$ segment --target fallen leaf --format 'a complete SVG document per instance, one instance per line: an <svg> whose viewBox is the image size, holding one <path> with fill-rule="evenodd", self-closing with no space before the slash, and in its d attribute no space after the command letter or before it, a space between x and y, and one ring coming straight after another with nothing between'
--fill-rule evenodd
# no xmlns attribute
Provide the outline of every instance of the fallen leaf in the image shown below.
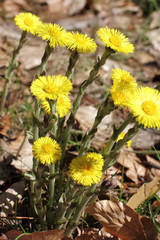
<svg viewBox="0 0 160 240"><path fill-rule="evenodd" d="M29 7L29 6L26 0L5 0L6 1L3 1L2 5L4 12L5 10L5 15L6 13L8 17L12 17L16 16L17 13L18 15L19 11L21 11L23 9L28 9Z"/></svg>
<svg viewBox="0 0 160 240"><path fill-rule="evenodd" d="M26 136L24 131L22 131L13 142L12 140L9 145L10 152L16 156L17 156L17 159L12 161L12 165L18 169L22 171L26 171L32 170L33 163L32 146L29 142L28 139L28 137Z"/></svg>
<svg viewBox="0 0 160 240"><path fill-rule="evenodd" d="M117 161L120 164L126 168L128 169L125 171L125 175L134 182L138 184L139 182L139 178L144 178L145 176L146 169L143 165L139 164L141 163L139 159L136 155L136 154L132 152L128 152L128 151L130 148L123 147L121 150L119 157Z"/></svg>
<svg viewBox="0 0 160 240"><path fill-rule="evenodd" d="M160 29L158 28L159 29L155 29L150 31L146 33L147 36L151 42L154 48L159 52L159 57L160 55Z"/></svg>
<svg viewBox="0 0 160 240"><path fill-rule="evenodd" d="M127 204L130 208L135 209L137 207L143 202L147 199L153 194L160 188L160 184L159 186L158 183L160 179L159 180L156 176L152 181L148 183L144 183L138 190L137 193L132 196L129 200Z"/></svg>
<svg viewBox="0 0 160 240"><path fill-rule="evenodd" d="M99 232L99 229L91 228L83 228L82 231L82 233L80 233L80 236L76 237L75 240L96 240L94 239L99 240L118 240L116 236L116 238L106 236L106 235L110 235L111 236L110 234L106 233L107 234L103 236L100 230Z"/></svg>
<svg viewBox="0 0 160 240"><path fill-rule="evenodd" d="M148 239L150 240L154 240L156 239L158 240L157 237L157 231L154 225L152 220L144 216L140 218L143 225L143 227ZM160 234L158 234L159 237L160 235Z"/></svg>
<svg viewBox="0 0 160 240"><path fill-rule="evenodd" d="M35 232L31 234L27 234L27 233L22 235L19 239L22 240L72 240L71 238L64 236L64 231L62 230L50 230L46 231L40 232ZM12 230L8 232L7 231L6 235L8 238L8 240L16 240L14 239L23 233L18 231Z"/></svg>
<svg viewBox="0 0 160 240"><path fill-rule="evenodd" d="M22 198L22 196L24 193L25 188L25 184L23 180L18 182L17 182L11 185L5 192L1 193L0 198L0 206L3 210L0 212L0 216L2 217L6 217L9 213L11 213L14 208L14 206L17 200Z"/></svg>
<svg viewBox="0 0 160 240"><path fill-rule="evenodd" d="M87 207L86 211L102 224L106 232L108 232L114 236L116 236L122 239L123 240L135 240L133 239L142 240L148 240L144 232L143 226L140 220L140 216L133 210L124 203L123 202L119 202L116 200L103 200L91 204Z"/></svg>
<svg viewBox="0 0 160 240"><path fill-rule="evenodd" d="M0 134L4 135L2 136L7 136L7 131L9 130L10 124L10 115L9 114L5 115L2 119L2 117L0 117Z"/></svg>

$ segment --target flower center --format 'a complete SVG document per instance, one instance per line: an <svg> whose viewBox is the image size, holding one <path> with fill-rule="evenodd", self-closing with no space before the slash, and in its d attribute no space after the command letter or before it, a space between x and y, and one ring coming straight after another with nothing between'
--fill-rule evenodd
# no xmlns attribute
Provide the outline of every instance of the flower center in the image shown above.
<svg viewBox="0 0 160 240"><path fill-rule="evenodd" d="M141 106L143 111L147 114L150 115L155 115L157 110L156 104L150 100L148 101L144 101Z"/></svg>
<svg viewBox="0 0 160 240"><path fill-rule="evenodd" d="M58 37L60 34L60 30L54 28L50 28L52 29L49 29L49 34L54 37Z"/></svg>
<svg viewBox="0 0 160 240"><path fill-rule="evenodd" d="M114 45L118 47L122 46L121 45L121 40L116 34L115 36L111 36L109 39L110 42Z"/></svg>
<svg viewBox="0 0 160 240"><path fill-rule="evenodd" d="M46 145L42 145L44 146L42 147L44 152L47 153L51 152L52 150L52 149L51 145L47 144L44 144Z"/></svg>
<svg viewBox="0 0 160 240"><path fill-rule="evenodd" d="M58 91L58 86L52 84L48 84L44 89L44 91L50 94L55 93L59 92Z"/></svg>
<svg viewBox="0 0 160 240"><path fill-rule="evenodd" d="M88 173L90 171L91 167L89 164L84 164L82 167L84 173Z"/></svg>
<svg viewBox="0 0 160 240"><path fill-rule="evenodd" d="M85 44L86 42L86 38L85 40L84 36L77 35L79 36L75 36L75 40L79 43L81 44Z"/></svg>
<svg viewBox="0 0 160 240"><path fill-rule="evenodd" d="M121 80L125 82L125 83L129 83L130 82L130 78L125 74L121 76Z"/></svg>
<svg viewBox="0 0 160 240"><path fill-rule="evenodd" d="M28 26L28 27L32 27L34 24L33 20L31 18L27 17L24 19L24 24Z"/></svg>

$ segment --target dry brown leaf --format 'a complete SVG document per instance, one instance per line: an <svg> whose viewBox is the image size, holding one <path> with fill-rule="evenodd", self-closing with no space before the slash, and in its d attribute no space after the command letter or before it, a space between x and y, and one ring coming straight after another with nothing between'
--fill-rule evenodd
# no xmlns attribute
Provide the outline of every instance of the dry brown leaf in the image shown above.
<svg viewBox="0 0 160 240"><path fill-rule="evenodd" d="M48 230L50 231L37 232L30 234L25 234L18 239L22 240L72 240L71 238L64 236L64 231L62 230ZM18 231L12 230L8 232L7 231L6 235L8 239L9 240L16 240L14 239L23 233Z"/></svg>
<svg viewBox="0 0 160 240"><path fill-rule="evenodd" d="M2 118L0 118L0 134L4 135L2 136L7 136L7 131L9 130L10 124L10 115L8 114Z"/></svg>
<svg viewBox="0 0 160 240"><path fill-rule="evenodd" d="M116 236L122 239L123 240L135 240L133 239L142 240L149 240L145 235L142 223L141 223L139 215L133 210L125 204L116 200L104 200L94 203L90 204L86 211L90 214L102 224L106 232L108 232L114 236Z"/></svg>
<svg viewBox="0 0 160 240"><path fill-rule="evenodd" d="M114 237L109 234L105 232L105 234L102 234L102 231L99 231L99 229L93 228L83 228L82 231L80 229L80 233L79 231L77 238L76 236L75 240L96 240L94 239L99 240L118 240L117 236L115 239Z"/></svg>
<svg viewBox="0 0 160 240"><path fill-rule="evenodd" d="M16 167L18 169L22 171L28 171L32 169L33 161L32 149L32 145L29 143L28 138L23 130L17 137L14 141L11 141L9 145L10 153L11 153L17 156L17 159L12 161L12 165Z"/></svg>
<svg viewBox="0 0 160 240"><path fill-rule="evenodd" d="M138 190L137 193L132 196L129 200L127 204L130 208L135 209L137 207L143 202L147 199L158 190L160 186L158 184L159 180L156 176L152 181L148 183L144 183Z"/></svg>
<svg viewBox="0 0 160 240"><path fill-rule="evenodd" d="M5 12L6 14L7 12L7 16L12 17L13 17L17 14L23 9L28 9L29 7L29 6L26 0L5 0L2 5L3 9Z"/></svg>
<svg viewBox="0 0 160 240"><path fill-rule="evenodd" d="M152 156L146 155L146 159L149 164L151 164L151 169L150 170L153 176L155 176L159 178L160 180L160 162L151 157Z"/></svg>
<svg viewBox="0 0 160 240"><path fill-rule="evenodd" d="M139 180L138 179L143 177L144 178L145 176L146 168L139 163L140 161L138 157L137 157L135 153L132 152L122 151L121 150L120 155L117 161L119 163L127 169L125 172L126 176L134 182L138 184ZM125 146L123 149L124 150L126 150Z"/></svg>
<svg viewBox="0 0 160 240"><path fill-rule="evenodd" d="M149 240L153 240L158 239L155 237L158 237L156 236L160 234L157 234L157 231L154 225L152 220L144 216L142 218L141 216L141 221L143 225L145 233L146 233L147 237Z"/></svg>
<svg viewBox="0 0 160 240"><path fill-rule="evenodd" d="M2 217L6 217L9 213L11 213L17 200L21 199L25 189L25 184L23 180L18 182L17 182L11 185L5 192L1 193L0 198L0 208L3 209L0 213L1 218Z"/></svg>

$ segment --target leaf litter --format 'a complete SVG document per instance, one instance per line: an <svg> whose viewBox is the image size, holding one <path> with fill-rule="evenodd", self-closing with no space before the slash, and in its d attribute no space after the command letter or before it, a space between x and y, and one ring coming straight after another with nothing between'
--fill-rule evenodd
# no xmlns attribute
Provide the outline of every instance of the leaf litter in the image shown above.
<svg viewBox="0 0 160 240"><path fill-rule="evenodd" d="M108 25L125 30L130 29L137 42L139 35L139 26L143 21L143 16L139 7L131 2L125 1L99 1L95 7L98 13L97 19L90 17L87 23L87 16L85 20L82 14L76 15L83 10L86 11L84 5L87 1L81 2L78 8L74 11L72 7L72 1L58 1L36 0L40 7L42 7L42 3L46 3L50 11L49 18L55 10L54 20L63 24L68 23L68 30L73 21L72 29L81 29L81 32L90 25L93 29L97 23L102 26ZM125 204L114 200L105 200L103 204L95 207L92 213L97 217L99 221L105 223L104 230L114 233L115 237L111 239L126 239L128 240L133 239L142 240L140 239L155 240L157 235L152 223L149 223L149 219L142 218ZM150 25L150 31L146 34L154 49L141 49L140 57L136 56L134 62L134 67L129 65L130 61L126 59L123 63L126 67L130 68L131 72L138 72L142 70L143 74L139 79L145 82L147 78L146 84L151 83L154 78L160 75L158 70L159 62L159 34L159 30L156 21L155 12L151 14L152 21ZM124 149L121 153L114 171L119 170L119 174L123 173L119 166L124 166L124 175L132 182L140 186L145 180L150 181L156 176L159 178L160 170L153 166L149 168L145 165L139 156ZM23 130L16 135L15 139L11 141L8 139L9 119L5 119L1 122L5 123L1 129L2 138L0 140L7 142L8 148L1 145L8 152L18 157L16 160L12 159L12 164L23 171L31 167L30 161L32 157L31 147ZM21 69L25 71L27 82L22 81L26 88L30 80L31 82L39 64L41 54L35 50L35 54L33 54L26 66L23 59L29 58L30 53L33 51L34 47L31 43L28 48L24 49L23 55L19 57L19 67L17 71L21 72ZM7 47L13 47L19 37L19 32L14 29L13 25L0 23L0 33L8 44L0 42L3 53L3 61L0 67L5 67L8 60ZM5 0L2 6L7 16L14 16L20 11L29 7L26 1L11 1ZM61 231L57 230L53 230L53 232L48 231L44 233L37 233L31 234L28 237L24 235L19 239L52 239L56 240L67 239ZM83 104L80 114L76 116L81 128L85 129L90 127L88 123L90 119L86 112L91 113L95 111L93 102L91 102L94 111L88 111L87 106ZM113 116L109 120L102 128L96 141L92 143L95 148L99 148L104 140L111 132L110 128L108 133L105 132L107 127L112 123ZM99 232L95 231L91 230L77 237L77 239L110 239L110 237L99 236ZM158 142L159 135L155 141L153 133L145 131L146 135L151 135L151 139L146 141L146 137L142 136L141 141L147 147L149 142L153 145ZM147 162L151 162L159 166L158 161L146 155ZM11 232L6 239L14 239L20 234ZM110 69L102 69L108 78ZM83 77L80 75L76 84L77 86ZM85 114L87 121L82 121L82 116ZM52 70L52 58L49 66ZM129 181L126 183L130 192ZM133 34L132 31L137 28L137 32ZM12 199L12 210L15 202ZM147 232L148 229L146 225L153 231ZM61 61L62 69L65 61ZM4 155L2 161L8 158ZM139 46L137 44L137 52L139 52ZM96 146L96 142L102 142L100 144ZM115 61L119 67L119 61ZM133 220L133 226L129 223ZM98 90L99 86L97 83L96 87ZM22 189L16 191L21 193ZM30 43L32 42L32 38L30 38ZM37 40L36 46L39 44ZM98 211L97 215L94 211ZM73 13L76 16L71 16ZM97 103L100 100L96 99ZM61 6L63 5L63 12ZM118 180L120 176L117 175ZM55 63L54 69L57 64ZM3 193L7 193L7 190ZM24 145L22 144L24 140ZM26 162L28 166L26 167ZM18 182L20 186L22 185Z"/></svg>

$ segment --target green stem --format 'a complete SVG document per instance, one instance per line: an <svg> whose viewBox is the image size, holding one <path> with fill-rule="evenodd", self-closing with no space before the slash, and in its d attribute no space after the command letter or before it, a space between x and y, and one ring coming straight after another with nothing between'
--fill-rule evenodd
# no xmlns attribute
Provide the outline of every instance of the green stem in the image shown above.
<svg viewBox="0 0 160 240"><path fill-rule="evenodd" d="M74 67L76 63L79 58L79 53L76 51L74 51L71 55L69 61L69 63L67 71L65 75L68 79L72 79L72 76L74 71Z"/></svg>
<svg viewBox="0 0 160 240"><path fill-rule="evenodd" d="M43 205L41 196L42 194L42 187L39 183L40 181L39 168L41 164L40 164L38 159L33 158L33 173L36 177L36 179L31 181L30 182L31 187L32 191L33 189L35 190L31 195L31 200L32 206L38 205L37 206L37 212L42 228L46 229L46 220L44 220L45 216L44 215ZM40 71L40 75L43 75L45 70L46 70L48 59L52 51L52 48L50 47L48 41L46 46L44 54L41 61ZM33 142L37 140L39 137L39 127L38 127L36 122L33 117ZM41 100L37 99L35 101L35 116L38 120L40 117L40 112L41 110L40 105L40 101ZM37 187L38 185L38 189L37 191Z"/></svg>
<svg viewBox="0 0 160 240"><path fill-rule="evenodd" d="M5 79L5 82L4 87L2 93L0 107L0 114L4 109L4 107L8 91L8 87L9 83L11 80L13 75L14 69L16 69L17 65L16 67L16 58L19 53L19 52L26 40L27 31L23 31L21 37L19 41L19 44L17 48L15 49L14 50L11 58L9 64L7 72Z"/></svg>
<svg viewBox="0 0 160 240"><path fill-rule="evenodd" d="M89 78L81 84L80 89L75 100L73 104L73 115L74 117L80 104L82 98L85 91L89 84L90 85L92 83L98 73L99 70L101 66L103 66L105 63L107 58L113 53L115 52L112 49L105 47L105 50L102 56L94 66L90 73Z"/></svg>
<svg viewBox="0 0 160 240"><path fill-rule="evenodd" d="M54 201L55 186L55 176L54 178L50 178L49 181L49 211L52 211L52 209ZM50 176L54 175L55 171L55 164L52 164L50 167Z"/></svg>
<svg viewBox="0 0 160 240"><path fill-rule="evenodd" d="M48 229L47 228L46 217L46 212L42 202L42 183L43 185L42 178L42 173L44 166L41 164L39 164L39 165L36 172L35 173L36 179L35 183L34 188L35 205L34 205L41 225L41 229L44 230Z"/></svg>
<svg viewBox="0 0 160 240"><path fill-rule="evenodd" d="M81 84L80 89L75 100L73 104L73 110L67 122L67 126L64 133L63 137L62 150L61 164L61 168L63 168L65 163L64 164L65 151L68 139L68 137L74 123L74 119L78 108L80 104L82 98L85 91L89 84L90 85L92 83L96 76L101 66L105 64L107 58L114 52L112 49L105 47L105 48L104 52L102 56L94 66L89 75L89 78Z"/></svg>
<svg viewBox="0 0 160 240"><path fill-rule="evenodd" d="M50 47L49 42L47 42L47 43L44 54L41 61L40 71L40 75L45 75L45 72L46 70L49 57L50 56L53 49L53 48Z"/></svg>
<svg viewBox="0 0 160 240"><path fill-rule="evenodd" d="M111 137L107 143L103 153L104 158L105 158L109 155L116 140L119 135L126 127L133 119L133 118L132 114L129 114L127 118L123 123L118 129L114 129L113 135Z"/></svg>
<svg viewBox="0 0 160 240"><path fill-rule="evenodd" d="M83 211L84 211L88 203L92 197L96 188L96 184L95 184L90 187L80 203L79 203L77 207L76 205L76 210L73 216L69 222L69 223L65 231L65 235L69 237L70 237L75 228L77 227L81 216Z"/></svg>
<svg viewBox="0 0 160 240"><path fill-rule="evenodd" d="M108 168L109 167L113 165L116 161L117 157L119 156L119 152L120 150L126 143L127 142L132 139L132 138L139 130L140 126L136 121L133 128L129 129L129 130L126 134L122 140L118 141L116 145L112 151L112 148L118 136L124 129L127 125L132 119L132 114L129 114L127 119L126 120L121 126L119 129L115 130L112 136L114 135L113 139L115 140L111 142L109 139L109 144L105 155L104 156L105 162L103 168L103 172L105 172Z"/></svg>
<svg viewBox="0 0 160 240"><path fill-rule="evenodd" d="M114 105L112 101L110 99L108 102L108 98L103 102L105 103L101 104L98 110L97 115L96 117L93 125L89 132L87 133L86 134L83 139L79 153L79 156L81 156L86 150L91 140L94 136L97 130L97 128L98 126L106 115L110 114L110 112L114 109Z"/></svg>

